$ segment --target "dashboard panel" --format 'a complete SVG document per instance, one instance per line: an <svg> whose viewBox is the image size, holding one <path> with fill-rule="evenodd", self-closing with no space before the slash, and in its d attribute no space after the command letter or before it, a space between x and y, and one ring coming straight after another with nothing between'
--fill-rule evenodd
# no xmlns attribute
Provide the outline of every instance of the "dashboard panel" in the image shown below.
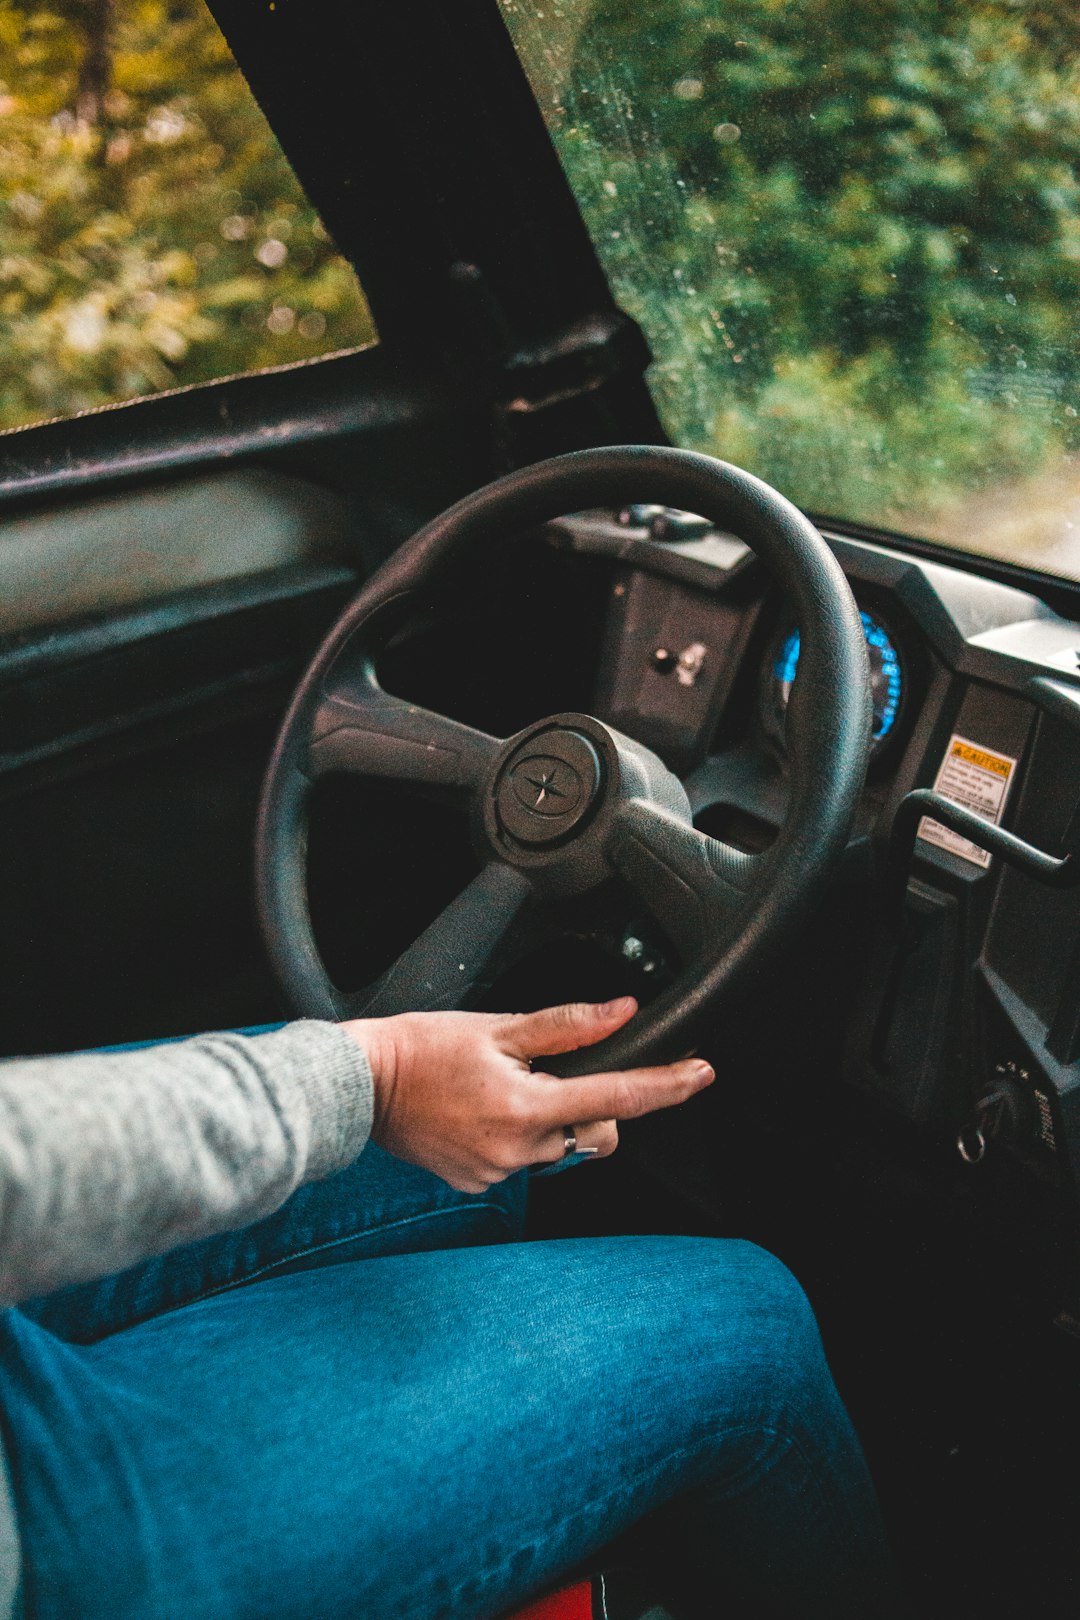
<svg viewBox="0 0 1080 1620"><path fill-rule="evenodd" d="M1037 597L956 567L862 540L826 533L859 605L871 659L875 733L867 779L847 856L867 899L869 919L860 985L847 999L840 1081L972 1159L1006 1156L1022 1173L1069 1193L1080 1165L1080 888L1051 887L942 825L923 819L912 851L891 838L898 807L912 789L932 789L1053 856L1080 855L1080 626L1059 616ZM656 519L654 508L588 514L550 526L551 543L614 562L594 712L655 750L684 778L698 826L748 850L767 850L786 813L788 783L783 721L798 666L798 625L763 569L737 536Z"/></svg>

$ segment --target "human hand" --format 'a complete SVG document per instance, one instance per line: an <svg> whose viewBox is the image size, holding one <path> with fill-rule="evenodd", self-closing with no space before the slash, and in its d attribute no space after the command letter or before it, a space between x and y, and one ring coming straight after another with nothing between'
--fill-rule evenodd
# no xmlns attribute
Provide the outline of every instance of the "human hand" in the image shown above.
<svg viewBox="0 0 1080 1620"><path fill-rule="evenodd" d="M638 1009L633 997L606 1004L567 1004L529 1014L489 1014L459 1011L410 1013L343 1024L368 1054L376 1084L372 1140L395 1156L429 1169L458 1190L476 1194L524 1167L563 1158L566 1128L573 1127L579 1148L609 1156L618 1144L618 1122L682 1102L715 1079L711 1065L697 1058L666 1065L565 1080L530 1069L530 1059L591 1046L620 1029Z"/></svg>

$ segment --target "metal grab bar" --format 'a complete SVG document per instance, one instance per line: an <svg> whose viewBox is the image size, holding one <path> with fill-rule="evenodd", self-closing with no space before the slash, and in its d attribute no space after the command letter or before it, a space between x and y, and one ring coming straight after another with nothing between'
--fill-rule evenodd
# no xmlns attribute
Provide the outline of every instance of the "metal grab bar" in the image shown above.
<svg viewBox="0 0 1080 1620"><path fill-rule="evenodd" d="M1080 860L1072 854L1059 858L1048 854L1010 832L982 818L930 789L917 789L908 793L897 807L890 832L890 850L894 870L905 887L920 823L924 816L930 817L989 853L997 856L1048 886L1066 888L1080 884Z"/></svg>

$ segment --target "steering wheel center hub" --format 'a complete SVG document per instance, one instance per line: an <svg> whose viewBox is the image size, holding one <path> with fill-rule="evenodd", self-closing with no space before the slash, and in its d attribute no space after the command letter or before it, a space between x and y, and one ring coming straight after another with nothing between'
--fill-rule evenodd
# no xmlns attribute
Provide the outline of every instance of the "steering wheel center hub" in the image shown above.
<svg viewBox="0 0 1080 1620"><path fill-rule="evenodd" d="M513 751L500 769L495 788L496 813L502 830L521 843L533 847L559 842L568 837L588 817L602 786L601 758L591 741L575 730L555 728L532 736Z"/></svg>

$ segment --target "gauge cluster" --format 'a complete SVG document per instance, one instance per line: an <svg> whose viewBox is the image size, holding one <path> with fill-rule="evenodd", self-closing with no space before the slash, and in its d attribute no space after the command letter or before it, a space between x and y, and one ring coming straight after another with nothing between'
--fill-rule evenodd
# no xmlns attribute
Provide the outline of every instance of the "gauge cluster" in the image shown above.
<svg viewBox="0 0 1080 1620"><path fill-rule="evenodd" d="M906 675L902 655L893 634L877 616L864 608L860 608L860 616L868 648L873 706L872 753L877 756L886 748L896 729L906 694ZM762 698L763 715L767 731L778 741L783 742L788 704L797 675L801 643L800 630L789 624L782 628L770 645L765 665Z"/></svg>

